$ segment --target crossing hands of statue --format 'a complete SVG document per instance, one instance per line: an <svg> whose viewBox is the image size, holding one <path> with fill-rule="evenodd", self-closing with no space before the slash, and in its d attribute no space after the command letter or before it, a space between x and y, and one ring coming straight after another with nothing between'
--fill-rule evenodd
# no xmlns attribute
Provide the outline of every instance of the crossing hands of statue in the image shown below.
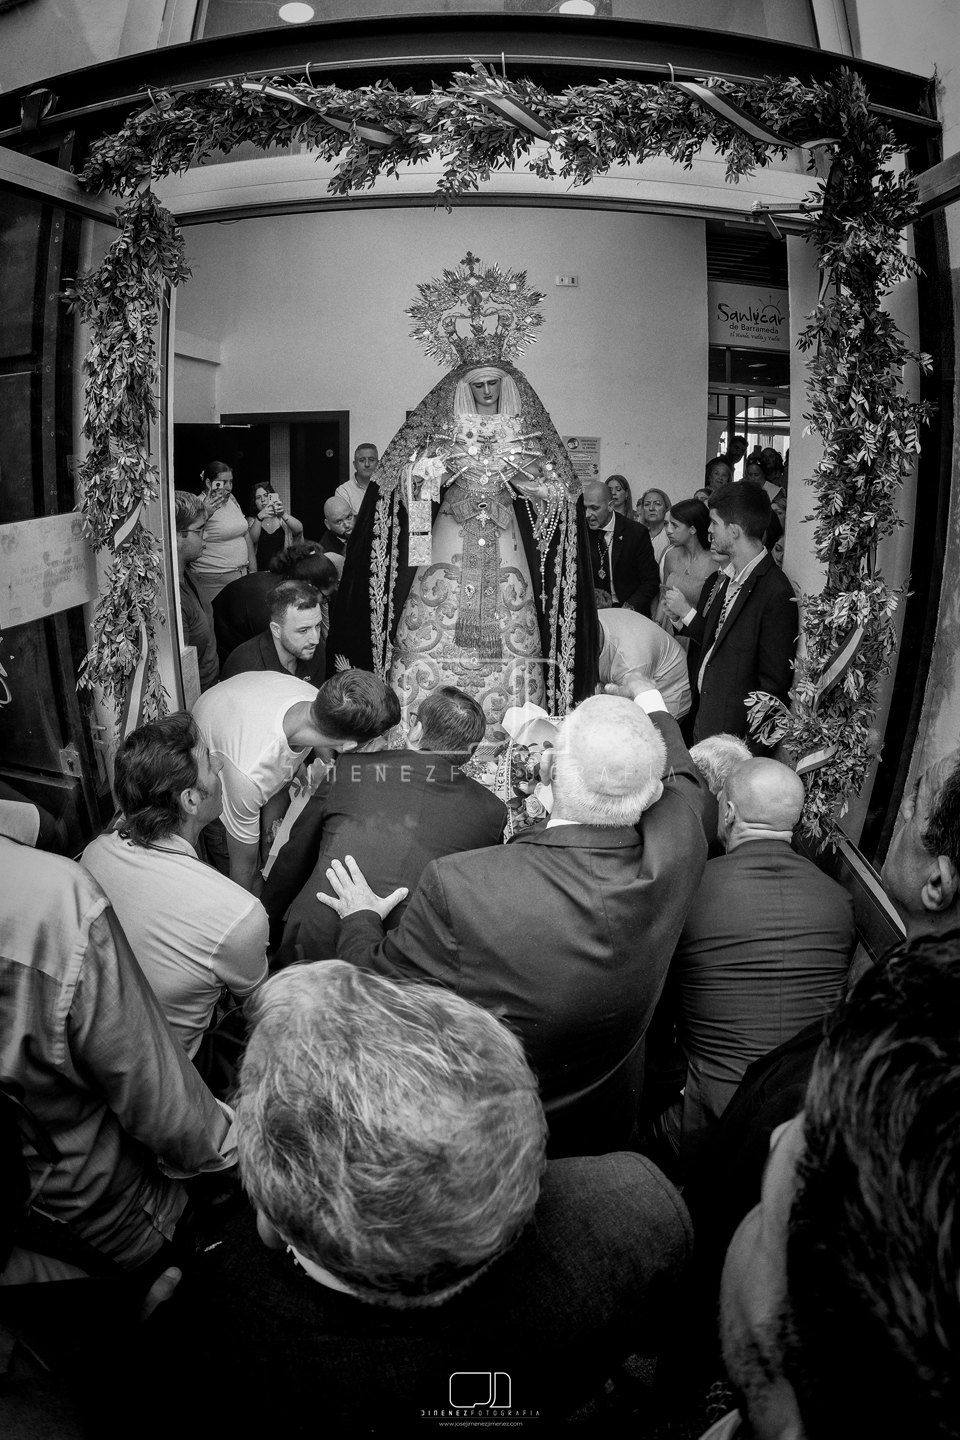
<svg viewBox="0 0 960 1440"><path fill-rule="evenodd" d="M372 891L354 858L347 854L344 864L335 858L326 872L327 879L335 893L336 898L317 891L317 899L335 911L341 919L364 910L373 910L382 921L409 893L406 888L400 887L386 897L379 897Z"/></svg>

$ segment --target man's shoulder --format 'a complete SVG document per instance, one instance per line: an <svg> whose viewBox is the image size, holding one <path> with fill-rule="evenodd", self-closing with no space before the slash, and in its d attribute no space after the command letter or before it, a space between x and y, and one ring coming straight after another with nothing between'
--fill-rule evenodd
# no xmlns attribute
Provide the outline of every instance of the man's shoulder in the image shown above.
<svg viewBox="0 0 960 1440"><path fill-rule="evenodd" d="M792 583L768 553L757 566L755 590L767 596L781 595L785 596L791 600L795 600L795 594Z"/></svg>
<svg viewBox="0 0 960 1440"><path fill-rule="evenodd" d="M115 830L99 836L88 844L81 858L81 864L109 895L114 882L130 887L138 874L145 884L164 882L175 885L186 903L192 904L197 894L202 894L204 902L218 900L239 914L257 902L255 897L210 865L200 860L193 848L175 837L162 837L150 845L138 845ZM150 897L142 896L144 903Z"/></svg>
<svg viewBox="0 0 960 1440"><path fill-rule="evenodd" d="M649 542L649 533L645 526L629 517L618 514L615 517L615 524L614 533L640 540L646 538Z"/></svg>
<svg viewBox="0 0 960 1440"><path fill-rule="evenodd" d="M243 642L232 651L224 663L221 675L221 681L230 679L239 674L269 670L263 650L264 633L270 638L270 632L266 631Z"/></svg>
<svg viewBox="0 0 960 1440"><path fill-rule="evenodd" d="M267 569L239 577L225 586L214 598L212 602L213 609L218 613L243 608L264 598L278 583L280 577Z"/></svg>

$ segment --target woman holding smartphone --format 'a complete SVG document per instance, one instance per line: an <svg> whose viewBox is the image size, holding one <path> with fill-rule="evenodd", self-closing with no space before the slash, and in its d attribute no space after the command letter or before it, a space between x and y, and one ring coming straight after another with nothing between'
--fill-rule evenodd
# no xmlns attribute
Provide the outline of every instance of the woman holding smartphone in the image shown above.
<svg viewBox="0 0 960 1440"><path fill-rule="evenodd" d="M256 556L246 517L232 495L233 475L230 467L223 462L213 461L208 464L202 473L204 488L202 497L207 517L203 549L197 560L191 563L190 570L203 602L209 606L217 594L230 582L257 569Z"/></svg>
<svg viewBox="0 0 960 1440"><path fill-rule="evenodd" d="M249 521L250 536L255 549L258 570L266 570L275 554L302 539L304 526L294 517L286 513L280 497L265 484L261 483L254 488L254 505L255 517Z"/></svg>

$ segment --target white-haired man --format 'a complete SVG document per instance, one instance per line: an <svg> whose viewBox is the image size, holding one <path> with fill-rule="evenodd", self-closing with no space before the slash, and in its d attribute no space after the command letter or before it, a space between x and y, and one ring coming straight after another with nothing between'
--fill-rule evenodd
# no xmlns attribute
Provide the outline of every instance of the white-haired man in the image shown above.
<svg viewBox="0 0 960 1440"><path fill-rule="evenodd" d="M339 961L291 968L267 982L252 1004L253 1025L236 1110L243 1183L255 1210L232 1216L152 1328L145 1390L172 1371L197 1435L209 1431L248 1436L273 1433L278 1417L322 1417L322 1434L401 1433L434 1413L523 1426L523 1416L561 1423L599 1389L629 1353L656 1354L693 1239L682 1200L647 1159L622 1153L544 1163L545 1124L536 1082L516 1037L492 1015L443 987L397 984ZM211 1375L242 1374L243 1384L211 1385Z"/></svg>
<svg viewBox="0 0 960 1440"><path fill-rule="evenodd" d="M649 690L632 702L616 696L589 698L564 721L543 777L553 783L554 809L546 827L521 834L511 845L440 858L427 867L399 927L385 937L381 920L407 892L398 890L384 900L373 894L351 856L326 872L338 900L320 897L343 917L337 942L340 957L394 978L427 979L446 985L499 1015L520 1035L539 1079L550 1130L550 1155L597 1154L624 1147L632 1137L643 1070L644 1037L679 933L705 864L706 848L702 825L703 789L678 731L657 692Z"/></svg>

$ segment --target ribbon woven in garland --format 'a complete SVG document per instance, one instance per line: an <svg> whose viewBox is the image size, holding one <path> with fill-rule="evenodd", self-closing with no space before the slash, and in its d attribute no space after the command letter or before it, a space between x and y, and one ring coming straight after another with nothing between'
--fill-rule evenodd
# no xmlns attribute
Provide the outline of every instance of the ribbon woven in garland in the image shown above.
<svg viewBox="0 0 960 1440"><path fill-rule="evenodd" d="M818 146L838 143L838 137L823 136L803 141L792 140L773 130L755 119L723 93L711 87L690 81L672 81L673 85L703 106L709 109L757 141L774 146L798 149L812 149Z"/></svg>
<svg viewBox="0 0 960 1440"><path fill-rule="evenodd" d="M146 687L146 675L149 650L149 640L146 624L141 616L139 623L139 635L140 645L138 661L131 677L122 708L119 725L119 736L122 741L134 730L144 723L144 702Z"/></svg>
<svg viewBox="0 0 960 1440"><path fill-rule="evenodd" d="M827 661L816 685L816 693L812 704L815 710L823 698L840 682L851 666L863 640L865 629L864 625L858 625L850 632Z"/></svg>
<svg viewBox="0 0 960 1440"><path fill-rule="evenodd" d="M494 111L520 129L543 141L551 141L553 134L540 116L517 98L498 90L478 90L467 92L470 96Z"/></svg>

